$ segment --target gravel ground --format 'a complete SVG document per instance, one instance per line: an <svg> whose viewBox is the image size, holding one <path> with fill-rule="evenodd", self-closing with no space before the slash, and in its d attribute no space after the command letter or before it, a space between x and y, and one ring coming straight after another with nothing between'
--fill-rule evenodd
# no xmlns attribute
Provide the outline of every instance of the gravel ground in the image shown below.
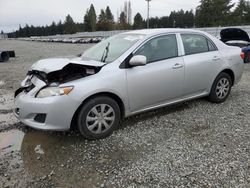
<svg viewBox="0 0 250 188"><path fill-rule="evenodd" d="M85 141L78 133L70 132L57 133L37 131L25 127L14 118L11 111L13 107L13 92L17 88L31 64L41 58L78 54L89 46L83 45L63 44L0 40L0 48L14 49L18 57L0 65L0 187L128 187L250 187L250 83L250 64L246 64L242 81L234 87L228 100L222 104L212 104L203 99L195 100L135 116L125 120L120 128L111 136L106 139L97 141Z"/></svg>

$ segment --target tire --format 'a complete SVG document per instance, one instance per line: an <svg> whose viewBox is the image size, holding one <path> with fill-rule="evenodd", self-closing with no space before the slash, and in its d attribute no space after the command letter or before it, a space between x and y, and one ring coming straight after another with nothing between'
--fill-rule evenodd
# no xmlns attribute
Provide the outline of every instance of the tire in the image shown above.
<svg viewBox="0 0 250 188"><path fill-rule="evenodd" d="M121 114L119 106L116 101L110 98L110 97L103 96L99 96L94 98L93 98L82 105L77 118L77 125L79 130L83 137L84 137L91 140L100 139L104 138L112 134L112 133L119 125L121 117Z"/></svg>
<svg viewBox="0 0 250 188"><path fill-rule="evenodd" d="M225 101L228 97L231 91L232 83L232 79L230 75L224 72L221 72L216 78L213 84L209 95L208 98L209 101L215 103L221 103Z"/></svg>
<svg viewBox="0 0 250 188"><path fill-rule="evenodd" d="M9 60L9 53L4 51L5 52L0 52L0 62L5 62Z"/></svg>

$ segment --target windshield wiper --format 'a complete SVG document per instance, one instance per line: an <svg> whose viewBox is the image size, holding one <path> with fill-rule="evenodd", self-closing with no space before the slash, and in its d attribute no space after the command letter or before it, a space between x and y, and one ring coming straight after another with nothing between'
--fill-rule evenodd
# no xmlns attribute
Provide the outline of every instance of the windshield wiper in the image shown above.
<svg viewBox="0 0 250 188"><path fill-rule="evenodd" d="M109 50L110 42L109 42L105 49L101 59L102 60L100 61L105 63L106 60L108 56Z"/></svg>

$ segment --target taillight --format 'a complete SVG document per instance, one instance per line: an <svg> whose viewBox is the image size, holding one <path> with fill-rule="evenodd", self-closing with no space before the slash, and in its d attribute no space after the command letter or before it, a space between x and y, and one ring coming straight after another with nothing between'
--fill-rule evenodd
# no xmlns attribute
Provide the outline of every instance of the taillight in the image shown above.
<svg viewBox="0 0 250 188"><path fill-rule="evenodd" d="M243 60L245 59L245 53L243 52L242 51L240 55Z"/></svg>

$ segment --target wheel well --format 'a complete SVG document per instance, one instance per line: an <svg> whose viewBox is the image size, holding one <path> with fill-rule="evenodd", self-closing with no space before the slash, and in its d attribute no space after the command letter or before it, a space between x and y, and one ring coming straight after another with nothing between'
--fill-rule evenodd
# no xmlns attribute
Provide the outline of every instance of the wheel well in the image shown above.
<svg viewBox="0 0 250 188"><path fill-rule="evenodd" d="M101 96L106 96L111 98L116 101L119 106L121 113L121 118L123 118L125 114L125 107L123 102L120 97L115 94L108 92L100 92L102 93L98 93L90 96L83 101L74 114L74 115L71 121L71 128L77 128L75 127L76 123L76 119L79 112L82 106L88 101L96 97Z"/></svg>
<svg viewBox="0 0 250 188"><path fill-rule="evenodd" d="M234 73L231 69L226 69L221 72L223 72L228 74L232 79L232 85L234 85L235 78Z"/></svg>

